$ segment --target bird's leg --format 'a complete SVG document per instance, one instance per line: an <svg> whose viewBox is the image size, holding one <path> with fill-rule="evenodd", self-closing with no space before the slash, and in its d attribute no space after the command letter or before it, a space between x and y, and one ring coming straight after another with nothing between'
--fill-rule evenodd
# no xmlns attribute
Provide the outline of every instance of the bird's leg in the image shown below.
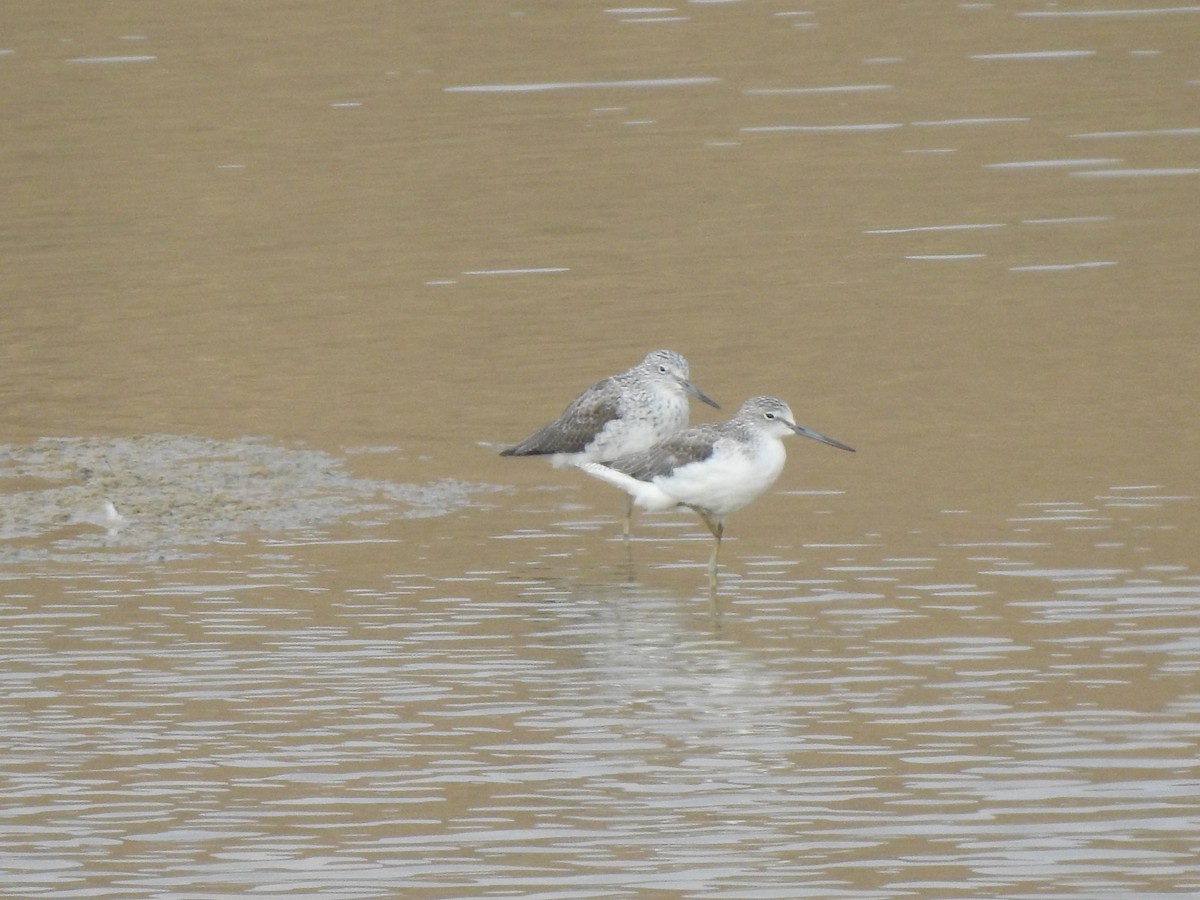
<svg viewBox="0 0 1200 900"><path fill-rule="evenodd" d="M711 574L715 576L717 570L718 558L721 542L721 535L718 533L714 542L713 548L708 565L708 569Z"/></svg>
<svg viewBox="0 0 1200 900"><path fill-rule="evenodd" d="M634 501L632 495L627 495L627 503L626 512L623 524L623 537L628 542L630 538L631 530L631 522L634 506Z"/></svg>
<svg viewBox="0 0 1200 900"><path fill-rule="evenodd" d="M715 577L719 552L723 533L723 520L719 519L715 519L706 513L702 512L700 514L715 539L711 556L708 565L708 569L710 576Z"/></svg>

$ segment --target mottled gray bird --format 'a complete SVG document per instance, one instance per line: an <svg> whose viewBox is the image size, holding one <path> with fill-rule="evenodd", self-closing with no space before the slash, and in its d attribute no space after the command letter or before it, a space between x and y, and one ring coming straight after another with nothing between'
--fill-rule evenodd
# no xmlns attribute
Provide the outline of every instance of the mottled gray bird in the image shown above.
<svg viewBox="0 0 1200 900"><path fill-rule="evenodd" d="M586 461L602 462L646 450L678 432L688 424L690 395L715 408L717 404L689 381L689 367L684 357L673 351L660 349L651 352L637 365L622 373L604 379L591 386L570 403L560 416L518 444L501 452L502 456L548 455L556 467L578 465ZM632 499L627 508L624 531L628 536Z"/></svg>
<svg viewBox="0 0 1200 900"><path fill-rule="evenodd" d="M783 469L787 454L781 438L796 433L853 453L851 447L796 424L787 403L772 397L755 397L746 401L732 419L719 423L698 425L681 431L649 449L603 462L585 461L579 465L587 473L627 491L635 505L647 511L660 511L682 506L698 513L715 538L708 572L714 577L726 516L752 502L773 484Z"/></svg>

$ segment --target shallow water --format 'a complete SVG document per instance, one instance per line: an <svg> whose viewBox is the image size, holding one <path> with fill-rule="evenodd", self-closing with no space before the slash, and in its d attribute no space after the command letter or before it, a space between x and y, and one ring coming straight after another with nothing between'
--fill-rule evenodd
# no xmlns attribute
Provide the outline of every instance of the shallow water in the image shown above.
<svg viewBox="0 0 1200 900"><path fill-rule="evenodd" d="M1200 488L1195 228L1200 130L1193 6L680 3L666 8L438 3L352 9L316 3L239 11L115 2L83 22L35 5L17 13L0 49L8 139L0 154L9 181L0 464L0 757L5 787L0 880L13 896L823 897L1187 897L1199 893ZM785 397L805 424L859 448L853 457L797 440L777 488L729 521L716 597L706 591L707 531L690 515L636 516L632 542L619 540L622 498L581 475L494 453L554 416L577 391L658 345L686 353L694 381L730 411L753 393Z"/></svg>
<svg viewBox="0 0 1200 900"><path fill-rule="evenodd" d="M223 545L205 564L55 566L35 574L8 572L4 585L7 877L29 895L230 896L253 892L296 894L585 897L655 890L691 896L1187 896L1200 882L1195 861L1200 574L1155 539L1193 514L1198 501L1141 490L1117 490L1085 510L1063 504L1014 517L993 541L937 546L929 557L890 557L885 546L795 547L797 558L750 556L726 576L714 607L702 593L702 570L673 567L692 542L664 541L608 542L614 562L571 547L579 522L551 522L519 565L483 548L482 567L447 574L437 560L413 566L413 522L318 540ZM1085 547L1074 552L1081 517L1091 524Z"/></svg>

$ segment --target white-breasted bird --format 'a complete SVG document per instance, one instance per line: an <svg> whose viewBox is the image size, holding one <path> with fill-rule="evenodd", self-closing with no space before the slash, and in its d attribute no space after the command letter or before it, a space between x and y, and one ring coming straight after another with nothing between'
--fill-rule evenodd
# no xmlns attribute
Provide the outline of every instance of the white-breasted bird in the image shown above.
<svg viewBox="0 0 1200 900"><path fill-rule="evenodd" d="M626 490L637 507L652 512L687 506L700 516L716 539L709 563L709 575L715 575L725 517L746 506L768 489L780 475L787 457L782 437L798 434L853 453L853 448L795 423L790 407L778 398L762 396L746 400L734 417L724 422L686 428L646 450L602 462L584 461L579 466L590 475Z"/></svg>

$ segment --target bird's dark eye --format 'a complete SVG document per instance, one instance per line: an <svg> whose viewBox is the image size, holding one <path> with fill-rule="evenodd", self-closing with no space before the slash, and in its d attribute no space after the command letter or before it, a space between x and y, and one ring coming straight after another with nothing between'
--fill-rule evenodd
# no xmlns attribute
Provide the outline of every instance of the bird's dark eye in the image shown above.
<svg viewBox="0 0 1200 900"><path fill-rule="evenodd" d="M775 420L776 416L773 412L768 412L763 415L768 420Z"/></svg>
<svg viewBox="0 0 1200 900"><path fill-rule="evenodd" d="M664 365L660 365L659 368L659 372L662 374L667 374L668 372L668 368Z"/></svg>

